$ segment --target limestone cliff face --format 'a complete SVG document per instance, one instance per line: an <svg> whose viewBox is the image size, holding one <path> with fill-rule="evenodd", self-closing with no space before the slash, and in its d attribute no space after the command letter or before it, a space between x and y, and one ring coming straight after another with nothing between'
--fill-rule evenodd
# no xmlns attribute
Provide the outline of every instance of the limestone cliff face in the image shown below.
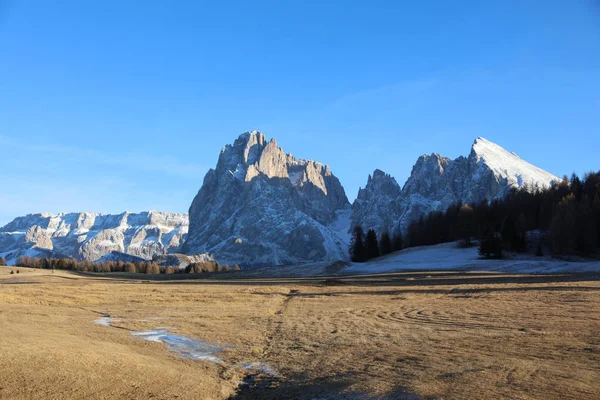
<svg viewBox="0 0 600 400"><path fill-rule="evenodd" d="M390 228L396 224L398 216L396 201L401 193L401 189L394 178L380 170L375 170L368 178L367 185L359 190L357 197L352 206L352 224L351 228L358 224L362 226L364 230L373 229L381 233L386 232L390 233Z"/></svg>
<svg viewBox="0 0 600 400"><path fill-rule="evenodd" d="M546 187L559 178L528 163L516 155L483 138L476 138L468 157L459 157L453 160L435 153L419 157L412 170L411 174L401 191L394 184L392 178L378 170L369 179L365 188L360 190L357 198L353 205L352 225L360 224L365 229L394 232L406 229L411 222L432 211L444 210L454 202L473 203L504 197L513 188L541 186Z"/></svg>
<svg viewBox="0 0 600 400"><path fill-rule="evenodd" d="M298 159L284 152L272 138L269 142L262 133L254 131L242 134L230 145L225 146L221 151L216 168L208 171L201 188L190 207L190 231L182 251L189 254L211 253L219 261L253 266L286 264L298 262L347 258L347 242L345 232L339 233L334 226L339 217L349 209L348 199L339 181L331 172L328 167L314 161Z"/></svg>
<svg viewBox="0 0 600 400"><path fill-rule="evenodd" d="M13 262L20 256L25 255L47 257L53 256L70 257L80 260L96 261L114 251L150 260L154 256L179 251L187 232L188 226L187 215L152 211L139 213L124 213L116 215L108 215L88 212L61 214L33 214L17 218L0 230L0 252L9 262Z"/></svg>

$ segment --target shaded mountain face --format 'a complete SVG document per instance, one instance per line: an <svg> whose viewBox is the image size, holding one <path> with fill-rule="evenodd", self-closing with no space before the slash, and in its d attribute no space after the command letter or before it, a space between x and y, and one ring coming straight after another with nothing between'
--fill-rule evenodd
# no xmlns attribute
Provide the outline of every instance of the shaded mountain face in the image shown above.
<svg viewBox="0 0 600 400"><path fill-rule="evenodd" d="M283 152L274 139L267 141L262 133L254 131L241 134L233 144L225 146L221 151L216 168L209 170L200 189L189 210L190 230L182 251L189 254L212 253L217 261L248 266L276 265L310 261L347 259L347 223L339 222L349 218L349 203L342 186L327 166L311 160L298 159Z"/></svg>
<svg viewBox="0 0 600 400"><path fill-rule="evenodd" d="M390 190L392 178L378 170L369 179L365 188L359 191L359 195L353 205L352 226L359 224L365 229L373 228L380 232L387 231L392 233L399 230L404 231L411 222L432 211L442 211L452 204L460 201L466 203L477 203L483 201L489 201L506 196L512 188L520 188L526 186L532 188L536 185L547 188L552 182L559 182L559 178L528 163L516 155L483 138L476 138L468 157L459 157L453 160L435 153L419 157L412 170L411 174L400 192L398 188ZM396 192L398 195L390 201Z"/></svg>
<svg viewBox="0 0 600 400"><path fill-rule="evenodd" d="M359 190L357 197L352 206L352 224L351 228L358 224L367 229L374 229L378 232L382 232L389 231L389 227L395 225L397 221L397 213L389 211L396 209L396 201L401 193L401 189L394 178L380 170L376 169L368 178L367 185Z"/></svg>
<svg viewBox="0 0 600 400"><path fill-rule="evenodd" d="M70 257L79 260L96 261L113 252L119 252L145 259L150 259L155 256L179 251L188 230L188 215L151 211L139 213L124 213L117 215L107 215L95 213L43 214L33 214L17 218L0 229L0 254L10 263L14 263L18 257L26 255L33 257Z"/></svg>

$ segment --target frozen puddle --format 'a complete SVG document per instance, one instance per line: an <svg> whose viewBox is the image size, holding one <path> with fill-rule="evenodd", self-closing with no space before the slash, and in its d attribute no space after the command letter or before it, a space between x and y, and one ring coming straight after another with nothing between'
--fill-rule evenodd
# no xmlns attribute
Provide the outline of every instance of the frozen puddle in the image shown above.
<svg viewBox="0 0 600 400"><path fill-rule="evenodd" d="M112 322L121 322L121 319L115 319L110 317L110 316L107 315L95 320L94 323L99 325L106 326L111 326Z"/></svg>
<svg viewBox="0 0 600 400"><path fill-rule="evenodd" d="M180 357L188 359L206 361L213 363L223 363L222 359L215 356L215 353L222 351L226 348L230 348L230 346L220 346L213 343L198 341L184 336L171 333L164 329L155 329L157 330L139 331L132 331L131 334L148 341L164 343L172 350L177 353Z"/></svg>
<svg viewBox="0 0 600 400"><path fill-rule="evenodd" d="M180 357L193 360L210 362L215 364L225 362L220 358L214 354L229 348L234 348L230 345L219 345L215 343L201 341L192 339L183 335L179 335L169 332L165 326L151 330L143 331L130 331L131 335L136 336L147 341L156 342L165 344ZM255 375L260 373L274 377L279 377L278 372L263 362L250 362L236 365L241 367ZM121 322L124 320L117 318L111 318L109 314L106 314L102 317L94 320L94 323L102 326L111 327L113 322Z"/></svg>
<svg viewBox="0 0 600 400"><path fill-rule="evenodd" d="M272 368L268 365L262 362L250 362L252 363L247 363L239 364L239 366L247 370L256 372L260 372L273 377L278 377L279 375L277 371Z"/></svg>

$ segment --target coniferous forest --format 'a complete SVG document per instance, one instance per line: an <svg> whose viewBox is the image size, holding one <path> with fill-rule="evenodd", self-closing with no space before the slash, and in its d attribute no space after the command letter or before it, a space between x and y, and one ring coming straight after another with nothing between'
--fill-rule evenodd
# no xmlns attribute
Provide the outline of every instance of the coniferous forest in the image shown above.
<svg viewBox="0 0 600 400"><path fill-rule="evenodd" d="M82 272L95 272L99 273L114 272L142 273L149 274L164 274L197 273L222 272L239 271L240 267L236 264L232 267L212 261L196 262L188 264L185 269L181 269L175 266L162 266L153 261L128 262L118 261L105 261L93 262L84 260L80 261L69 258L34 258L27 256L22 256L17 259L16 266L39 269L62 270L70 270Z"/></svg>
<svg viewBox="0 0 600 400"><path fill-rule="evenodd" d="M463 246L479 245L479 254L485 258L501 258L505 252L533 252L539 257L548 252L554 256L576 255L586 257L597 257L600 252L600 172L586 174L582 180L575 174L547 188L525 187L511 191L506 197L489 202L485 201L478 204L455 204L442 211L432 212L409 225L404 238L400 232L391 237L387 232L377 233L371 230L365 234L360 225L354 228L350 249L351 260L358 262L366 261L374 257L407 247L438 244L446 242L458 241Z"/></svg>

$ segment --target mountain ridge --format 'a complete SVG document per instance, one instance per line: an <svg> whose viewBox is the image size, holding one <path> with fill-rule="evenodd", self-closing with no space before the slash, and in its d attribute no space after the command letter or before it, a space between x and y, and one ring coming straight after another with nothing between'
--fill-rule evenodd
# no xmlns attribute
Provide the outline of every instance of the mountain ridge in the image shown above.
<svg viewBox="0 0 600 400"><path fill-rule="evenodd" d="M360 225L365 229L374 229L380 232L386 231L391 232L406 231L410 222L432 211L442 211L455 202L476 203L506 196L512 188L533 187L535 184L546 187L553 182L559 182L559 178L521 159L516 153L510 152L498 145L482 137L478 137L474 140L468 157L460 156L453 160L437 153L426 154L419 157L411 170L411 174L402 188L399 195L392 201L373 187L373 181L369 179L365 188L358 191L374 192L369 195L376 200L380 208L387 204L385 218L371 215L365 210L366 206L358 196L353 205L352 226ZM385 220L396 220L396 223L390 223Z"/></svg>
<svg viewBox="0 0 600 400"><path fill-rule="evenodd" d="M420 156L412 167L411 174L402 187L392 176L377 168L368 176L367 185L360 189L351 206L344 189L327 164L295 157L290 153L285 153L274 138L268 140L262 132L250 131L242 134L221 149L216 167L207 172L187 214L167 213L153 210L139 213L104 214L91 212L71 213L39 213L18 217L0 229L0 254L13 261L20 255L47 256L58 255L94 261L122 254L148 259L174 253L199 254L226 263L238 263L244 265L273 265L348 258L347 250L351 228L359 223L364 228L393 233L404 230L411 221L431 211L443 210L452 203L488 201L505 196L511 188L537 185L546 186L559 178L531 164L487 139L479 137L474 140L469 155L451 159L434 152Z"/></svg>
<svg viewBox="0 0 600 400"><path fill-rule="evenodd" d="M153 256L165 254L179 250L187 233L188 219L186 214L169 213L152 210L138 213L125 212L118 214L107 214L90 212L70 213L39 213L18 217L0 229L0 254L10 262L14 262L18 257L28 255L33 257L42 256L70 257L79 260L95 261L115 251L150 260Z"/></svg>

